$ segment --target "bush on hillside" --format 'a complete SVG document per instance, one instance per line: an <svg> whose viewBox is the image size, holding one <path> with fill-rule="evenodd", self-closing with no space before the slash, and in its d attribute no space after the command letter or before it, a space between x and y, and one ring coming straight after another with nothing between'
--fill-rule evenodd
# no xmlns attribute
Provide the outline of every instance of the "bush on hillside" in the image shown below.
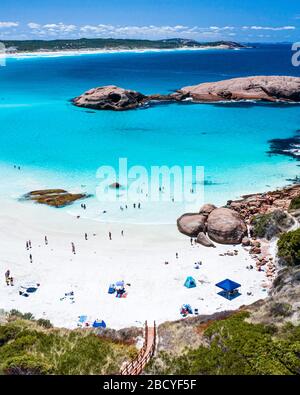
<svg viewBox="0 0 300 395"><path fill-rule="evenodd" d="M252 232L253 236L260 238L265 238L270 241L272 238L277 236L281 233L288 230L294 223L293 218L283 211L279 209L267 214L259 214L253 217L251 224L252 224Z"/></svg>
<svg viewBox="0 0 300 395"><path fill-rule="evenodd" d="M298 197L293 198L290 203L289 208L288 210L291 211L295 210L300 209L300 196L296 196Z"/></svg>
<svg viewBox="0 0 300 395"><path fill-rule="evenodd" d="M277 244L278 248L278 254L279 260L281 264L289 266L293 266L300 265L300 229L285 233L281 235L279 239Z"/></svg>

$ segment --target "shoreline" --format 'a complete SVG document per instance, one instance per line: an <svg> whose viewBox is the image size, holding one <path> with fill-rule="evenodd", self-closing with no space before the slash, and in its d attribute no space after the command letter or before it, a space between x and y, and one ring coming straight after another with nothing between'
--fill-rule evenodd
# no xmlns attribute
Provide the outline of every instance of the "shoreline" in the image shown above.
<svg viewBox="0 0 300 395"><path fill-rule="evenodd" d="M179 233L175 225L150 225L99 223L88 219L72 217L60 210L54 211L49 216L49 207L39 205L19 205L14 202L2 202L0 210L0 227L5 230L0 241L2 256L0 268L3 273L9 268L15 280L15 287L7 287L3 280L0 284L0 292L1 308L7 311L14 309L24 312L31 312L35 317L48 319L57 327L76 329L79 315L87 315L91 321L95 319L103 319L109 328L118 329L133 326L141 326L145 320L156 320L158 324L180 319L180 308L185 302L199 310L199 314L212 314L219 311L236 309L243 305L248 305L268 296L266 283L268 282L265 273L247 269L250 263L254 266L254 260L249 254L248 248L242 246L220 245L213 249L191 244L189 238ZM215 284L224 278L230 278L242 284L241 296L230 302L217 294ZM106 293L110 284L124 279L128 295L125 299L120 299ZM18 288L24 284L34 282L42 284L36 293L27 298L18 295ZM194 276L198 286L193 289L186 289L183 284L188 276ZM62 299L67 292L75 293L75 303ZM28 252L25 247L26 240L32 240L32 249ZM76 245L76 255L72 254L71 241ZM202 265L196 271L195 262L202 261ZM45 246L44 239L45 234L50 242ZM112 241L108 237L108 232L112 232ZM33 263L29 259L29 254L33 255ZM84 237L85 231L88 235L88 241Z"/></svg>
<svg viewBox="0 0 300 395"><path fill-rule="evenodd" d="M37 58L52 57L75 56L89 55L110 54L130 53L165 52L190 51L220 50L239 50L242 48L230 48L229 46L219 45L221 46L216 46L194 47L162 49L148 48L126 49L101 49L71 50L49 51L26 52L10 53L0 53L0 59L18 59Z"/></svg>

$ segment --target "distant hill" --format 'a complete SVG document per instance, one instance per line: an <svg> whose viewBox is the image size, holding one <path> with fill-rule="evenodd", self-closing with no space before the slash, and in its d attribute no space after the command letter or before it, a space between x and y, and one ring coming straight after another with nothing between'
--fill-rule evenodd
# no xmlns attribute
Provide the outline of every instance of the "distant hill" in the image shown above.
<svg viewBox="0 0 300 395"><path fill-rule="evenodd" d="M229 41L206 42L202 43L194 40L178 38L155 40L120 39L106 38L108 39L98 38L92 39L80 38L82 39L56 40L52 40L48 41L44 40L14 40L2 41L9 52L31 52L54 51L83 50L96 50L101 49L105 50L140 49L168 49L185 48L216 47L223 46L229 49L241 48L245 46L238 43Z"/></svg>

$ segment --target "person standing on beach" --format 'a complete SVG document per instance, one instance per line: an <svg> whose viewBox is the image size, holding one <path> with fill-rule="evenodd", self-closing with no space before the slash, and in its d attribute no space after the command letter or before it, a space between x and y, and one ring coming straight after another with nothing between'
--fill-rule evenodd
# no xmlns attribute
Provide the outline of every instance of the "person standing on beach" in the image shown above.
<svg viewBox="0 0 300 395"><path fill-rule="evenodd" d="M75 256L76 253L75 246L73 242L71 242L72 252Z"/></svg>
<svg viewBox="0 0 300 395"><path fill-rule="evenodd" d="M86 232L85 235L85 240L88 240L88 236Z"/></svg>
<svg viewBox="0 0 300 395"><path fill-rule="evenodd" d="M29 248L31 249L32 247L31 240L29 240L28 243Z"/></svg>
<svg viewBox="0 0 300 395"><path fill-rule="evenodd" d="M122 238L124 235L124 231L122 229L121 234Z"/></svg>
<svg viewBox="0 0 300 395"><path fill-rule="evenodd" d="M190 241L191 245L193 245L193 238L191 238Z"/></svg>
<svg viewBox="0 0 300 395"><path fill-rule="evenodd" d="M176 251L176 259L178 259L178 253Z"/></svg>
<svg viewBox="0 0 300 395"><path fill-rule="evenodd" d="M34 262L33 261L32 254L29 255L30 263Z"/></svg>
<svg viewBox="0 0 300 395"><path fill-rule="evenodd" d="M9 286L10 280L10 270L7 270L5 273L5 279L7 286Z"/></svg>
<svg viewBox="0 0 300 395"><path fill-rule="evenodd" d="M109 240L112 240L112 235L110 231L109 234Z"/></svg>
<svg viewBox="0 0 300 395"><path fill-rule="evenodd" d="M48 245L48 239L46 235L45 238L45 245Z"/></svg>
<svg viewBox="0 0 300 395"><path fill-rule="evenodd" d="M29 250L29 244L27 240L26 243L26 250Z"/></svg>

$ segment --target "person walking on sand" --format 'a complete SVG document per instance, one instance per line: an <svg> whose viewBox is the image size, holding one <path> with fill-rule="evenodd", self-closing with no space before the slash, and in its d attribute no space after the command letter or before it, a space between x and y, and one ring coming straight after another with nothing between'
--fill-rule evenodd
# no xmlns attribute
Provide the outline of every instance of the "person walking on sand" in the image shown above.
<svg viewBox="0 0 300 395"><path fill-rule="evenodd" d="M110 231L109 234L109 240L112 240L112 235Z"/></svg>
<svg viewBox="0 0 300 395"><path fill-rule="evenodd" d="M72 250L72 252L75 256L76 253L75 246L73 242L71 244Z"/></svg>
<svg viewBox="0 0 300 395"><path fill-rule="evenodd" d="M29 240L28 243L30 250L32 247L31 240Z"/></svg>
<svg viewBox="0 0 300 395"><path fill-rule="evenodd" d="M193 238L190 239L191 247L193 244Z"/></svg>
<svg viewBox="0 0 300 395"><path fill-rule="evenodd" d="M45 245L48 245L48 239L46 235L45 238Z"/></svg>
<svg viewBox="0 0 300 395"><path fill-rule="evenodd" d="M176 259L178 259L178 253L176 251Z"/></svg>
<svg viewBox="0 0 300 395"><path fill-rule="evenodd" d="M124 231L122 229L121 234L122 238L124 235Z"/></svg>
<svg viewBox="0 0 300 395"><path fill-rule="evenodd" d="M26 250L29 250L29 244L27 240L26 243Z"/></svg>
<svg viewBox="0 0 300 395"><path fill-rule="evenodd" d="M10 270L7 270L5 273L5 279L7 286L9 286L10 280Z"/></svg>
<svg viewBox="0 0 300 395"><path fill-rule="evenodd" d="M88 236L86 232L85 235L85 240L88 240Z"/></svg>
<svg viewBox="0 0 300 395"><path fill-rule="evenodd" d="M29 255L30 263L34 262L33 261L32 254Z"/></svg>

